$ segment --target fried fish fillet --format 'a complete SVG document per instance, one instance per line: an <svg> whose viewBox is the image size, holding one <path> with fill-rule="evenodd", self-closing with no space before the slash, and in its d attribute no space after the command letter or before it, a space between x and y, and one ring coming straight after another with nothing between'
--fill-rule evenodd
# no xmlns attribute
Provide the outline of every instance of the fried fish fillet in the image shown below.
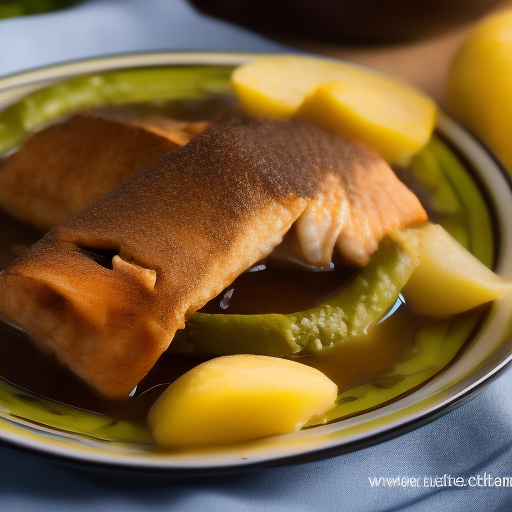
<svg viewBox="0 0 512 512"><path fill-rule="evenodd" d="M63 222L159 158L168 151L187 143L192 137L206 128L210 124L203 122L182 122L157 117L129 122L88 115L76 115L67 120L34 134L19 150L0 162L0 206L18 218L45 230Z"/></svg>
<svg viewBox="0 0 512 512"><path fill-rule="evenodd" d="M124 399L144 376L173 339L176 330L184 327L187 318L232 282L241 273L269 254L295 222L300 250L312 260L330 258L335 243L346 259L359 263L375 248L380 238L390 230L426 220L426 214L416 197L399 181L386 163L376 153L307 124L269 119L265 120L229 120L210 128L160 160L49 233L0 276L0 316L25 330L42 349L52 354L107 399Z"/></svg>

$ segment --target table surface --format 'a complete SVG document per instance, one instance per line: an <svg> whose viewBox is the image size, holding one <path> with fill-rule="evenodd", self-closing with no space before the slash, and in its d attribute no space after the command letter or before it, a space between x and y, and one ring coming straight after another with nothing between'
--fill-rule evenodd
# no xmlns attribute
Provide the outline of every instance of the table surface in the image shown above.
<svg viewBox="0 0 512 512"><path fill-rule="evenodd" d="M404 510L499 511L512 509L511 490L488 485L459 487L447 484L455 477L512 477L512 369L508 369L481 392L475 399L436 421L401 437L363 450L318 462L224 477L163 482L114 480L103 476L72 470L7 447L0 447L0 510L4 512L73 510L77 512L106 510L207 511L363 511ZM407 44L367 47L332 45L290 40L274 41L227 23L198 14L183 0L91 0L59 12L0 21L0 76L62 61L123 52L163 50L201 49L278 52L303 50L354 60L408 80L430 93L442 104L447 70L451 59L471 26L466 26L432 39ZM372 486L373 477L414 477L423 483L420 487ZM435 487L422 485L437 477L446 483ZM512 0L499 5L497 10L512 4Z"/></svg>

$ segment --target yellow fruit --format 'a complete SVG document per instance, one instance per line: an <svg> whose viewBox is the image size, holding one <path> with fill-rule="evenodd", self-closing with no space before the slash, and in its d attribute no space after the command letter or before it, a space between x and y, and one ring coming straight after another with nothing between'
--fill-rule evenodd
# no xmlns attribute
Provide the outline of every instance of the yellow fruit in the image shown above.
<svg viewBox="0 0 512 512"><path fill-rule="evenodd" d="M422 227L404 232L417 236L420 244L419 263L413 272L402 292L407 304L417 313L433 316L447 316L463 312L498 298L510 287L511 283L498 276L484 265L446 232L441 226L429 223L425 223Z"/></svg>
<svg viewBox="0 0 512 512"><path fill-rule="evenodd" d="M265 57L238 68L232 73L232 81L235 92L242 107L249 115L283 118L299 115L327 129L336 131L347 137L363 141L376 149L390 162L403 164L429 140L435 123L436 107L433 101L418 91L391 78L357 65L317 58L281 55Z"/></svg>
<svg viewBox="0 0 512 512"><path fill-rule="evenodd" d="M452 64L449 75L447 95L448 107L456 117L468 126L487 143L508 168L512 171L512 11L507 11L489 18L481 23L461 47Z"/></svg>
<svg viewBox="0 0 512 512"><path fill-rule="evenodd" d="M196 446L228 444L292 432L299 429L313 415L323 413L332 406L337 395L337 386L318 370L293 361L258 355L236 355L220 357L200 364L171 384L150 409L148 419L155 441L162 446L172 448Z"/></svg>

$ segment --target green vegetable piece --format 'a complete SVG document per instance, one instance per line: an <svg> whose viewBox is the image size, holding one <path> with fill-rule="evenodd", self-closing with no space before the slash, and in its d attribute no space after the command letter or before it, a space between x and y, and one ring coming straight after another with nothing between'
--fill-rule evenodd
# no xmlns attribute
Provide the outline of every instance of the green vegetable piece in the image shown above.
<svg viewBox="0 0 512 512"><path fill-rule="evenodd" d="M369 327L383 316L395 303L401 290L417 264L418 248L416 236L408 231L394 233L393 238L384 239L366 267L340 293L313 309L291 314L275 314L241 315L196 313L190 318L184 331L180 333L170 346L174 352L199 352L212 355L224 355L246 353L290 357L318 352L332 346L359 338L364 335Z"/></svg>
<svg viewBox="0 0 512 512"><path fill-rule="evenodd" d="M179 99L199 99L210 93L230 93L229 76L233 68L227 67L192 66L188 67L170 67L137 69L108 72L99 74L75 77L33 92L0 113L0 154L19 145L31 132L41 129L64 116L81 110L98 107L108 104L120 104Z"/></svg>
<svg viewBox="0 0 512 512"><path fill-rule="evenodd" d="M457 196L450 183L443 178L443 172L439 163L434 153L430 148L431 144L414 156L410 166L410 170L418 181L429 191L426 201L430 208L439 214L449 214L454 215L462 211L462 206Z"/></svg>

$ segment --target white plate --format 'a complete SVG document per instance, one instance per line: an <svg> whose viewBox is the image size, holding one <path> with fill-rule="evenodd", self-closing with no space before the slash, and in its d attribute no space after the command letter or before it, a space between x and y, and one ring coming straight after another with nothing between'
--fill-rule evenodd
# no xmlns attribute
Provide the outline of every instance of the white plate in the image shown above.
<svg viewBox="0 0 512 512"><path fill-rule="evenodd" d="M85 466L90 465L104 469L176 474L236 471L257 467L273 466L327 457L376 443L417 427L459 405L504 368L511 361L510 317L512 297L506 296L493 304L476 332L452 362L428 380L425 384L374 409L325 425L318 426L287 435L279 436L240 445L206 449L194 449L177 452L158 451L152 444L103 440L92 436L62 430L35 419L14 414L5 397L0 397L0 440L10 445ZM439 117L437 129L439 135L464 161L473 180L488 203L494 226L496 272L507 278L512 278L512 231L507 220L512 218L512 192L508 175L492 155L475 137L442 112ZM0 79L0 110L36 90L72 76L128 68L141 68L153 66L182 66L186 65L235 66L253 59L253 55L229 53L155 53L118 56L68 63Z"/></svg>

